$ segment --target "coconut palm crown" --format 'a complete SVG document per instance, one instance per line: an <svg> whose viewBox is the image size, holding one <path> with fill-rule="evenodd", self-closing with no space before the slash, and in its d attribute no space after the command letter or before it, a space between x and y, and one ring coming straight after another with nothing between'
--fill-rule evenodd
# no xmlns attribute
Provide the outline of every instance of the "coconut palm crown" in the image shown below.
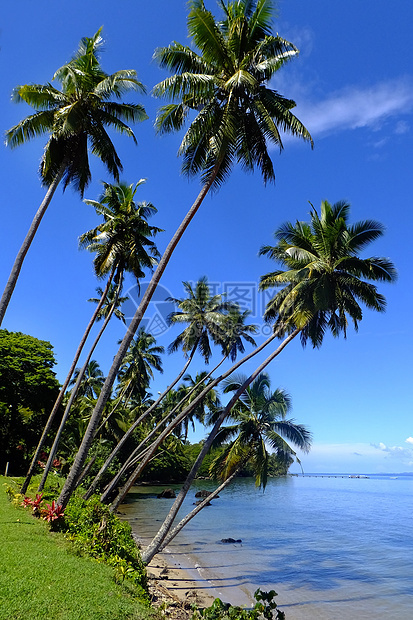
<svg viewBox="0 0 413 620"><path fill-rule="evenodd" d="M267 447L275 451L279 458L287 461L292 456L296 458L296 454L290 443L307 453L310 448L311 442L311 434L306 427L286 417L291 408L291 397L282 389L271 390L270 377L265 373L261 373L256 378L245 390L240 397L230 416L230 425L220 428L215 439L215 445L226 444L223 454L218 456L212 466L212 471L225 479L248 462L254 469L256 480L256 485L265 488L267 482L269 455ZM242 375L234 375L226 381L224 392L235 392L244 382L246 377Z"/></svg>
<svg viewBox="0 0 413 620"><path fill-rule="evenodd" d="M84 202L94 207L98 215L103 217L104 221L95 228L81 235L79 242L80 246L96 253L94 260L94 267L97 277L103 277L114 269L114 280L115 284L121 284L125 271L132 272L138 281L145 275L144 268L152 269L156 265L160 255L152 238L163 229L148 225L147 219L158 211L152 204L145 201L135 203L135 195L138 188L145 181L141 179L138 183L129 185L125 183L111 184L103 182L104 190L98 201L90 200Z"/></svg>
<svg viewBox="0 0 413 620"><path fill-rule="evenodd" d="M306 128L291 112L295 102L282 96L275 90L268 87L269 82L283 65L299 53L297 48L283 38L271 34L271 17L273 6L272 0L239 0L219 3L224 13L222 21L217 21L211 12L207 10L203 0L192 0L189 4L188 31L198 51L175 42L167 47L156 49L154 56L160 66L176 73L154 87L154 95L168 99L172 102L161 107L156 120L156 128L163 133L182 129L191 111L196 111L196 116L183 138L179 151L183 158L183 172L189 175L201 174L204 183L214 176L214 184L218 185L225 179L234 163L239 162L248 171L258 168L262 173L265 182L275 179L273 166L268 150L269 144L283 149L282 133L286 132L312 143L312 139Z"/></svg>
<svg viewBox="0 0 413 620"><path fill-rule="evenodd" d="M188 282L182 282L188 297L180 299L170 297L166 300L177 305L177 309L168 316L168 325L181 324L188 324L185 328L168 347L168 352L173 353L181 347L186 355L195 347L198 348L207 364L212 354L210 343L210 336L215 343L221 344L227 321L228 312L234 312L239 307L232 302L225 301L222 294L212 295L210 289L207 278L203 276L196 282L195 286Z"/></svg>
<svg viewBox="0 0 413 620"><path fill-rule="evenodd" d="M132 89L145 92L143 85L138 81L135 70L121 70L110 75L104 72L99 63L99 51L103 43L100 28L93 37L82 39L75 55L70 61L55 72L53 80L60 83L61 89L54 87L50 82L44 85L30 84L15 87L12 98L16 102L25 102L37 111L6 132L6 144L12 147L16 147L37 136L49 134L40 166L40 174L44 185L49 186L63 167L63 180L65 189L70 183L82 195L91 178L88 154L89 145L93 154L100 158L112 176L118 181L122 165L114 146L106 131L107 126L136 140L133 132L127 123L145 120L147 116L143 107L138 104L122 103L118 101L124 93Z"/></svg>
<svg viewBox="0 0 413 620"><path fill-rule="evenodd" d="M320 347L327 329L336 337L341 333L346 336L349 319L353 324L356 331L363 315L361 305L382 313L386 307L385 297L377 291L377 287L368 281L394 282L397 277L395 267L389 259L380 257L361 258L358 253L384 233L384 227L372 219L349 224L350 205L345 200L332 204L322 201L320 215L312 208L310 222L285 223L273 234L278 243L274 246L262 246L259 255L266 255L281 264L284 268L262 276L260 286L262 290L274 287L283 287L266 306L265 317L282 334L300 328L303 345L309 338L314 347Z"/></svg>

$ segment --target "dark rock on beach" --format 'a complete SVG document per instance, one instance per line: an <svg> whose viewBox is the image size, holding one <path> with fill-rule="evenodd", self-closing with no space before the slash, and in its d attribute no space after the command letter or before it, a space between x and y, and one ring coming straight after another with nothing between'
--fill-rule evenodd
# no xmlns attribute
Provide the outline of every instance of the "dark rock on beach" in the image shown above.
<svg viewBox="0 0 413 620"><path fill-rule="evenodd" d="M161 493L157 495L157 498L176 498L176 495L174 490L170 488L166 489L164 489Z"/></svg>

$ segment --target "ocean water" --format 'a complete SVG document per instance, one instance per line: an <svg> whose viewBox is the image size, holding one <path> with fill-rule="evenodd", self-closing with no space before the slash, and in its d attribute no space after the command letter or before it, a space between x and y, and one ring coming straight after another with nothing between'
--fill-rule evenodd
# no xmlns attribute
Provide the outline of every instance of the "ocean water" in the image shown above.
<svg viewBox="0 0 413 620"><path fill-rule="evenodd" d="M202 579L213 595L233 604L251 605L253 592L259 587L264 590L275 589L278 594L277 603L285 611L287 620L336 620L345 618L413 620L413 476L372 475L367 479L333 475L305 475L270 480L264 493L255 488L253 481L246 479L235 480L210 506L203 509L182 531L168 549L171 561L179 564L195 578ZM156 532L173 500L157 499L158 487L135 487L123 509L135 532L145 540ZM191 510L195 492L202 488L213 490L213 483L200 480L191 491L180 514ZM222 544L221 539L229 537L243 541L236 544Z"/></svg>

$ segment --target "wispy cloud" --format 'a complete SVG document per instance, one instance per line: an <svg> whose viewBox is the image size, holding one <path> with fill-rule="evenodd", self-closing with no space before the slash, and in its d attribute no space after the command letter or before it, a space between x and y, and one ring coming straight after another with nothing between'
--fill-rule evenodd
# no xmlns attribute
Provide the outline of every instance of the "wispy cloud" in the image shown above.
<svg viewBox="0 0 413 620"><path fill-rule="evenodd" d="M358 129L367 127L377 131L385 121L393 120L392 132L400 135L409 132L409 126L406 120L399 117L413 112L413 82L409 79L399 79L373 85L365 88L353 86L334 93L319 101L306 102L302 92L295 100L299 103L293 111L309 130L314 137L322 137L340 131Z"/></svg>
<svg viewBox="0 0 413 620"><path fill-rule="evenodd" d="M407 465L411 465L413 462L413 447L406 448L402 446L388 446L381 442L378 444L370 444L375 448L380 451L386 453L388 457L395 458ZM405 440L406 443L413 444L413 438L409 437L409 438Z"/></svg>

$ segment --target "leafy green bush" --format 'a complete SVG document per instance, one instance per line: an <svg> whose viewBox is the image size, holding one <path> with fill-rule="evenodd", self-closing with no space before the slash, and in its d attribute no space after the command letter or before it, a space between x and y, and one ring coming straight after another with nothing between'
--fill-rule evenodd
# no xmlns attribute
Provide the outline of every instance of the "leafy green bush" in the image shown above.
<svg viewBox="0 0 413 620"><path fill-rule="evenodd" d="M267 593L259 589L254 593L254 597L257 602L252 609L246 609L226 603L217 598L210 607L201 610L197 609L194 611L193 620L200 618L207 620L285 620L285 613L277 609L277 605L274 600L277 595L274 589Z"/></svg>
<svg viewBox="0 0 413 620"><path fill-rule="evenodd" d="M147 583L145 570L138 550L131 534L131 529L128 523L120 521L118 517L110 512L108 507L103 505L96 496L87 501L77 497L72 497L65 510L65 518L61 529L66 533L66 537L72 541L78 551L89 555L107 563L115 568L115 580L122 581L126 578L132 581L145 590Z"/></svg>

